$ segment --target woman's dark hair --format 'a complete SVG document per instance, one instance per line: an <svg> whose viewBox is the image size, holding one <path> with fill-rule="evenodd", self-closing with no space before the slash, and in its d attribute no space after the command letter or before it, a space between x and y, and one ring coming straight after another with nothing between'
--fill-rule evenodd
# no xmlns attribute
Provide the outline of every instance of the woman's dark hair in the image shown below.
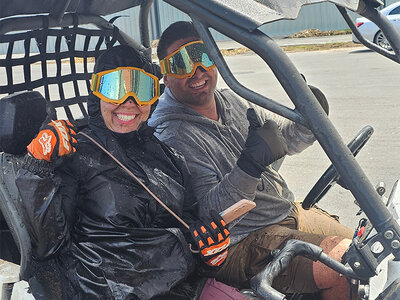
<svg viewBox="0 0 400 300"><path fill-rule="evenodd" d="M200 39L200 36L196 30L192 22L184 21L178 21L178 22L171 24L162 34L159 41L157 49L157 55L159 59L163 59L168 55L167 50L174 42L178 40L187 38L192 37Z"/></svg>

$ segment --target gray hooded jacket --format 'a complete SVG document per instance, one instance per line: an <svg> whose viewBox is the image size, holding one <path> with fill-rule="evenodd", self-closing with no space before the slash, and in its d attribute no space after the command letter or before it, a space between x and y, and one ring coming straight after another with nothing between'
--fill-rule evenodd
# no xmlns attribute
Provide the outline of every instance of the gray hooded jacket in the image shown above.
<svg viewBox="0 0 400 300"><path fill-rule="evenodd" d="M232 245L246 237L250 232L281 221L290 214L294 197L284 180L270 165L259 179L248 175L237 166L236 162L240 155L245 143L248 132L248 121L246 117L246 110L254 105L240 98L229 89L215 90L215 97L220 117L220 121L214 121L203 116L192 109L182 104L175 99L170 90L166 88L160 99L156 109L149 121L149 125L156 128L156 136L165 143L183 153L186 159L194 184L194 192L199 200L200 216L207 216L210 209L221 211L242 199L252 200L256 202L256 207L241 219L231 230ZM261 120L272 119L276 121L287 143L289 155L300 152L313 143L315 139L311 131L304 127L256 106L255 108Z"/></svg>

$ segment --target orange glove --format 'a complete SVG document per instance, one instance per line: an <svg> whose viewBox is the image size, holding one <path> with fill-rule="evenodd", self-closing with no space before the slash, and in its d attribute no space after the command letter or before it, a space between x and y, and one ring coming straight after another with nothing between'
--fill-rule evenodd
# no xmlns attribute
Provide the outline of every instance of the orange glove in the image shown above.
<svg viewBox="0 0 400 300"><path fill-rule="evenodd" d="M198 222L190 227L190 232L194 240L200 251L200 255L203 261L208 265L212 267L216 267L222 265L226 258L228 253L228 247L230 243L230 233L226 227L226 224L220 216L216 211L212 210L211 213L212 220L209 222Z"/></svg>
<svg viewBox="0 0 400 300"><path fill-rule="evenodd" d="M30 155L39 160L45 160L49 162L54 161L58 157L68 155L76 151L74 146L77 142L74 137L76 134L73 129L73 125L68 121L60 120L56 120L42 126L38 134L27 147L27 149Z"/></svg>

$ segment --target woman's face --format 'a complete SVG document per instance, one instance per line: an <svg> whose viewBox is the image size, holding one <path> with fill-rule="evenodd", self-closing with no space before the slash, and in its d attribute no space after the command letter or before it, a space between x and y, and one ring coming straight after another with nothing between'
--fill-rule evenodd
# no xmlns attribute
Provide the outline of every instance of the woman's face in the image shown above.
<svg viewBox="0 0 400 300"><path fill-rule="evenodd" d="M138 106L134 100L130 96L124 103L120 105L116 105L100 100L100 106L102 115L104 122L108 129L114 132L119 133L127 133L133 131L138 130L144 121L145 122L148 118L150 113L151 105Z"/></svg>

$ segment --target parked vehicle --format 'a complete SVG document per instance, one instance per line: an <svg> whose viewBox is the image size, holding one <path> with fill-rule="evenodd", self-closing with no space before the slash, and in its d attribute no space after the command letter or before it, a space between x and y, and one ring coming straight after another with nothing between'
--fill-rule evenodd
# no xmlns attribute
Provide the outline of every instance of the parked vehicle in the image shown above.
<svg viewBox="0 0 400 300"><path fill-rule="evenodd" d="M90 79L93 66L92 61L108 47L118 44L129 44L151 57L148 22L148 16L153 0L95 0L91 1L67 0L30 1L18 0L11 1L0 0L0 43L7 45L7 54L0 58L0 102L9 103L8 109L0 109L0 220L1 232L8 236L7 244L2 237L0 244L9 252L1 252L0 263L0 279L9 277L9 281L0 282L0 300L22 299L20 283L26 299L58 299L62 293L62 282L55 271L51 261L35 261L31 256L30 238L23 223L20 212L20 200L14 180L20 165L24 147L15 143L33 133L25 131L31 120L23 113L35 111L42 103L26 91L38 90L43 94L48 115L53 118L66 117L80 128L87 125L87 115L85 103L90 89ZM388 198L387 206L382 201L383 193L375 189L353 156L357 154L372 134L372 127L365 127L348 146L344 144L332 121L326 116L298 70L286 54L269 36L258 29L261 25L283 19L296 19L303 5L316 3L322 0L296 0L290 1L270 0L266 1L250 0L233 1L229 0L163 0L189 15L206 45L221 75L234 92L256 104L310 128L333 164L316 184L304 201L304 207L308 208L317 203L335 182L339 182L351 191L360 207L368 218L363 225L365 231L355 238L341 264L323 253L318 247L297 241L291 241L282 249L277 249L275 257L265 270L251 280L253 292L261 299L286 299L286 296L273 289L270 284L295 255L303 255L322 262L349 278L358 290L359 299L369 299L370 280L381 263L389 261L388 281L377 300L400 300L400 227L397 221L400 215L400 183L396 183ZM291 109L247 88L236 80L218 49L209 29L214 29L254 51L271 69L297 109ZM330 0L335 4L357 39L366 46L396 63L400 63L400 33L385 15L376 10L382 2L376 0ZM134 19L140 25L141 41L136 41L122 32L111 22L102 17L135 6L141 7ZM354 11L378 25L394 50L390 51L365 39L346 11ZM19 265L19 274L11 278L10 270L17 267L4 260L13 261ZM16 43L24 44L25 53L21 54L12 52ZM22 114L23 122L16 123L16 114ZM14 102L16 94L20 100Z"/></svg>
<svg viewBox="0 0 400 300"><path fill-rule="evenodd" d="M359 31L366 39L371 41L385 49L391 50L391 47L381 29L374 23L365 17L361 17L356 19L356 25ZM397 29L400 33L400 2L396 2L386 7L381 10L382 15L387 16L388 19ZM353 42L360 43L360 42L353 33L352 38Z"/></svg>

